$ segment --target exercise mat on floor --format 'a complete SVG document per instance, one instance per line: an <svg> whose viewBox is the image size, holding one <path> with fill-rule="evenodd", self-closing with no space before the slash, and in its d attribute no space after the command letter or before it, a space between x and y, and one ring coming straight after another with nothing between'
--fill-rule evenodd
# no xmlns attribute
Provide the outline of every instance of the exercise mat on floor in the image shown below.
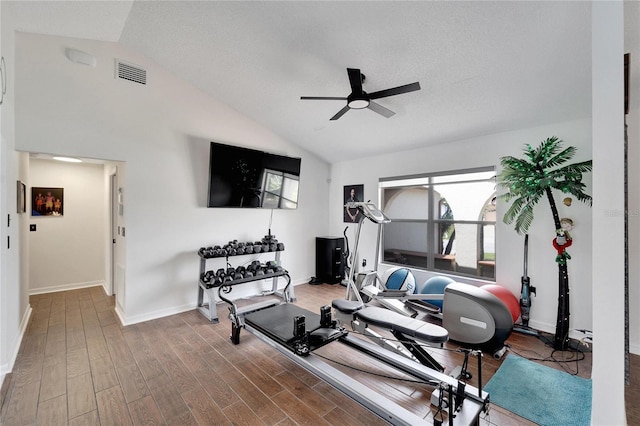
<svg viewBox="0 0 640 426"><path fill-rule="evenodd" d="M582 426L590 424L592 385L591 380L572 375L528 360L521 357L509 354L497 371L484 388L490 395L490 402L543 426L570 425Z"/></svg>

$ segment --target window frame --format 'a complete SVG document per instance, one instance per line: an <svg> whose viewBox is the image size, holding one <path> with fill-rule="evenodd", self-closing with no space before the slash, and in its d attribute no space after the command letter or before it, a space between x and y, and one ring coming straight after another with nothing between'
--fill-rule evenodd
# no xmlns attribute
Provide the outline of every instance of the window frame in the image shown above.
<svg viewBox="0 0 640 426"><path fill-rule="evenodd" d="M282 208L283 200L295 206L297 209L299 201L286 198L283 194L286 180L297 182L298 186L300 184L298 176L277 170L265 168L263 172L262 186L261 197L261 205L265 204L264 203L265 194L269 194L274 196L278 198L277 208ZM268 178L269 174L276 176L280 176L282 179L279 192L276 192L267 190L268 182Z"/></svg>
<svg viewBox="0 0 640 426"><path fill-rule="evenodd" d="M428 206L426 219L395 219L390 217L392 222L401 223L425 224L426 228L427 259L426 267L417 265L407 264L386 260L384 255L385 247L385 231L383 226L378 256L382 263L398 266L403 266L431 272L477 279L495 282L495 266L497 255L495 251L495 228L498 220L491 221L483 220L487 203L480 208L478 220L456 220L454 210L454 219L442 219L436 216L440 216L440 199L436 210L436 192L433 188L442 185L479 182L495 182L497 173L496 166L481 167L390 177L379 178L378 185L378 197L379 205L383 210L384 191L391 188L406 189L418 186L427 188ZM482 276L479 263L475 273L470 273L446 269L437 269L436 264L436 258L441 255L436 253L436 249L442 244L437 241L439 224L448 224L473 225L478 226L476 242L476 263L485 260L483 243L484 229L487 225L494 227L494 265L493 276ZM492 172L492 177L484 178L472 178L472 174ZM436 178L449 176L461 178L441 181ZM495 189L493 194L489 199L495 198L498 193ZM465 179L463 175L470 175Z"/></svg>

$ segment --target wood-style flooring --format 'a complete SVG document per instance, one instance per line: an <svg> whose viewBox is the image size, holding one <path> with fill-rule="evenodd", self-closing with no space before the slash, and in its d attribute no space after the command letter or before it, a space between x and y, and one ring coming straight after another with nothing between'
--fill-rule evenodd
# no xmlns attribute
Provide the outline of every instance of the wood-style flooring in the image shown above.
<svg viewBox="0 0 640 426"><path fill-rule="evenodd" d="M12 373L6 377L1 396L0 425L215 425L234 424L257 425L327 424L340 425L377 425L385 422L246 331L242 330L239 346L229 341L230 327L225 304L218 305L220 323L212 324L196 310L125 327L120 324L114 312L114 298L105 295L101 286L84 289L30 296L33 312ZM423 416L429 416L431 388L425 385L371 375L367 371L389 374L384 367L378 367L360 356L341 349L344 345L332 344L322 348L324 356L357 368L337 366L373 389ZM304 285L295 288L298 305L316 312L333 299L344 297L344 287L337 285ZM552 350L537 338L514 333L508 342L514 352L522 356L543 359L551 355ZM481 424L510 425L528 425L533 424L497 406L492 406ZM591 357L589 352L582 361L576 361L573 353L564 353L567 362L544 364L588 377L591 373ZM432 354L449 371L462 362L462 355L456 351L432 350ZM487 382L502 362L483 356L483 382ZM470 363L472 373L477 373L473 358ZM457 349L456 345L447 342L446 348ZM555 358L560 360L564 354L556 352ZM470 384L477 387L475 374Z"/></svg>

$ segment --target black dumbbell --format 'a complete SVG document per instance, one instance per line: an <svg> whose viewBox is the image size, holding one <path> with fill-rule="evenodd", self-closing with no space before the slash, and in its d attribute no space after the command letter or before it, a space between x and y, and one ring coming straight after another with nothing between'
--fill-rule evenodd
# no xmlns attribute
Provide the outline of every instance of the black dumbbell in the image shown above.
<svg viewBox="0 0 640 426"><path fill-rule="evenodd" d="M252 254L253 252L253 247L252 245L248 245L244 247L244 250L245 254Z"/></svg>
<svg viewBox="0 0 640 426"><path fill-rule="evenodd" d="M215 276L212 270L208 271L205 271L207 272L203 273L201 278L204 283L211 281L214 276Z"/></svg>
<svg viewBox="0 0 640 426"><path fill-rule="evenodd" d="M245 272L244 270L243 277L245 278L249 278L254 276L254 272L253 272L250 270L246 270Z"/></svg>
<svg viewBox="0 0 640 426"><path fill-rule="evenodd" d="M213 280L211 284L212 287L219 287L223 282L223 281L222 277L218 277L216 276Z"/></svg>
<svg viewBox="0 0 640 426"><path fill-rule="evenodd" d="M221 268L219 268L216 272L216 274L215 275L219 277L224 276L226 272L225 269Z"/></svg>

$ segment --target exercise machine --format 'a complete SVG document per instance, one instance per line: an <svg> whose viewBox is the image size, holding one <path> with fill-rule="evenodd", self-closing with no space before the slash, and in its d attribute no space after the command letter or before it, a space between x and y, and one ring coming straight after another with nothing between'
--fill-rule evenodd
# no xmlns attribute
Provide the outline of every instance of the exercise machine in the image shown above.
<svg viewBox="0 0 640 426"><path fill-rule="evenodd" d="M469 347L478 348L491 353L496 359L500 359L506 351L504 343L513 330L513 321L510 311L498 297L473 285L458 283L447 286L442 294L416 294L411 291L388 289L375 270L370 272L358 274L356 282L353 281L353 272L348 278L346 300L362 303L374 300L389 310L411 318L416 318L419 310L441 319L443 327L449 334L449 338ZM354 256L357 255L360 231L365 218L378 225L375 263L377 267L381 241L382 225L390 222L389 218L371 202L352 202L347 205L352 208L358 208L361 212L354 245ZM444 300L447 306L445 311L423 300ZM364 322L366 334L370 335L372 330L366 330L366 319L357 319L351 324L363 331L360 322ZM343 304L336 305L335 300L333 305L338 311L350 313ZM417 356L418 360L426 365L430 365L427 357ZM439 368L435 365L431 364L432 368ZM370 336L376 340L375 335ZM352 305L357 307L358 303Z"/></svg>
<svg viewBox="0 0 640 426"><path fill-rule="evenodd" d="M360 338L351 336L339 321L333 319L330 305L322 307L319 315L290 303L289 291L290 281L285 270L279 273L289 281L283 291L285 303L272 299L240 307L227 296L232 286L242 284L245 278L217 284L219 298L229 305L229 317L231 321L231 340L233 344L240 344L240 333L243 328L274 348L302 367L319 377L392 424L409 425L437 424L438 420L431 416L424 419L383 396L327 363L323 357L313 355L315 350L327 345L344 344L356 351L358 357L370 357L414 378L438 389L439 395L446 395L435 400L438 412L447 411L450 425L478 425L480 414L488 409L489 395L482 390L481 369L481 360L478 356L479 387L475 388L444 374L438 369L431 368L407 357L408 349L395 351L382 348ZM447 331L438 326L411 319L385 309L361 306L349 318L362 323L366 322L392 330L399 339L409 342L412 337L421 342L429 342L433 345L442 345L447 339ZM416 342L414 345L419 358L422 344ZM349 301L339 300L349 306Z"/></svg>
<svg viewBox="0 0 640 426"><path fill-rule="evenodd" d="M354 282L355 272L351 267L349 275L346 281L346 300L358 301L362 304L371 300L375 299L382 305L388 309L410 317L417 317L417 312L406 305L400 298L408 296L406 291L400 291L388 290L382 282L376 271L371 271L358 274ZM379 209L372 202L350 202L345 205L350 208L357 208L362 214L360 215L356 230L354 246L352 258L357 259L361 228L365 219L368 219L378 226L377 238L374 264L377 269L382 229L382 225L390 223L390 219Z"/></svg>
<svg viewBox="0 0 640 426"><path fill-rule="evenodd" d="M279 305L243 314L241 320L245 329L277 350L291 360L322 379L367 408L389 423L399 425L415 425L442 424L433 414L423 417L415 414L327 363L324 356L315 355L314 351L327 345L345 345L358 352L358 356L370 357L435 388L437 396L435 400L437 410L447 412L449 425L478 425L480 414L488 409L489 401L489 394L482 390L481 369L481 358L478 356L479 387L473 387L461 381L388 350L379 347L365 340L350 335L348 331L332 318L330 306L323 306L317 314L292 304L284 303ZM420 337L439 338L431 335L430 329L426 331L406 325L397 327L407 333L414 333ZM396 325L387 323L375 312L366 312L370 307L358 309L362 316L371 314L383 327L391 327ZM379 308L389 314L411 320L398 314Z"/></svg>

